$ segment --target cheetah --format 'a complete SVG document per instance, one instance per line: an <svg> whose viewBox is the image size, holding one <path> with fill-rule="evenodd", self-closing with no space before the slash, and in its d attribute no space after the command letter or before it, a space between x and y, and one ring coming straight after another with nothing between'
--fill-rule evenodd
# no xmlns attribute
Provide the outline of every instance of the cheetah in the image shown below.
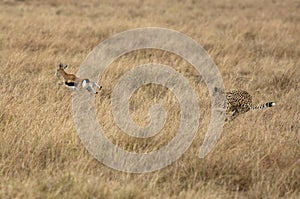
<svg viewBox="0 0 300 199"><path fill-rule="evenodd" d="M226 120L224 121L228 122L233 120L238 116L247 112L250 110L260 110L275 106L275 102L269 102L254 106L253 107L252 100L252 96L247 92L243 90L232 90L234 91L225 92L226 102ZM216 88L215 87L215 92L219 92L220 91Z"/></svg>

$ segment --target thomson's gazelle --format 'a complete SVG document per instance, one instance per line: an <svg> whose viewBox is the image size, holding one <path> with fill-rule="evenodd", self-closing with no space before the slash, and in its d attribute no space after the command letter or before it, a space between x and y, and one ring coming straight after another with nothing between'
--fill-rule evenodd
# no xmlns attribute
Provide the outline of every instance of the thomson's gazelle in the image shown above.
<svg viewBox="0 0 300 199"><path fill-rule="evenodd" d="M96 94L98 94L98 91L96 90L100 90L102 87L103 86L99 86L96 82L93 82L88 79L81 79L72 74L67 73L64 69L68 68L67 67L67 65L59 64L58 68L56 72L56 75L58 78L62 76L64 78L64 82L65 86L66 86L74 91L76 91L81 88L85 88L86 89L90 92Z"/></svg>

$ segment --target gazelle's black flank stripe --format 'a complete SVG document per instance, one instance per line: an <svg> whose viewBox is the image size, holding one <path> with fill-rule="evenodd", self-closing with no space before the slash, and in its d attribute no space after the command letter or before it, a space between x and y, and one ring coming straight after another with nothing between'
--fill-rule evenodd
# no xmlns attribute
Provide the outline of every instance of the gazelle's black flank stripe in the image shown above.
<svg viewBox="0 0 300 199"><path fill-rule="evenodd" d="M67 86L71 86L69 87L73 86L76 87L78 85L74 82L72 82L66 81L65 84Z"/></svg>

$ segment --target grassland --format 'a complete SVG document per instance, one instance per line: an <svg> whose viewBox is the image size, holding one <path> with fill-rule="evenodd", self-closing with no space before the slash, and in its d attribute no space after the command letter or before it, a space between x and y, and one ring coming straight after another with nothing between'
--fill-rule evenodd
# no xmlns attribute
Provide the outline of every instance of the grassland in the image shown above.
<svg viewBox="0 0 300 199"><path fill-rule="evenodd" d="M168 1L139 1L135 0L99 1L94 0L80 1L71 0L63 1L20 1L6 0L0 2L0 193L0 198L180 198L300 198L300 36L300 2L295 0L280 1L276 0L252 0L238 1L232 0L210 1L206 0ZM117 171L107 167L95 160L87 151L77 135L72 116L72 94L66 89L57 85L58 81L54 75L58 62L69 64L69 72L75 72L91 50L102 41L117 33L133 28L153 26L174 29L190 36L205 48L218 66L226 89L244 89L253 95L255 103L273 100L277 103L276 107L266 111L246 113L224 127L224 131L213 152L203 159L197 157L198 150L204 138L210 115L210 101L206 86L200 76L185 61L174 55L156 50L145 50L125 55L112 64L99 81L103 86L103 90L95 99L99 121L111 141L128 150L135 151L145 151L154 150L168 143L175 133L180 111L178 104L170 91L155 85L147 86L139 89L132 98L131 105L132 115L136 122L143 125L150 121L146 112L151 104L161 102L169 112L165 128L160 134L150 139L140 140L131 138L119 130L114 123L110 109L111 91L121 75L138 64L156 62L169 65L186 77L198 95L202 119L197 135L188 151L175 163L161 170L146 174L130 174Z"/></svg>

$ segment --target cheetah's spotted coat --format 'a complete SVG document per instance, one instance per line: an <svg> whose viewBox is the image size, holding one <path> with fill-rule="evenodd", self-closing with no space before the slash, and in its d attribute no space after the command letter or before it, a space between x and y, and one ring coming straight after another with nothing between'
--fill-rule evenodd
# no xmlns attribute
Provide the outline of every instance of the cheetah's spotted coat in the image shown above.
<svg viewBox="0 0 300 199"><path fill-rule="evenodd" d="M260 105L254 106L253 107L252 100L252 96L247 92L243 90L232 90L234 91L225 92L226 102L226 121L231 121L241 114L243 114L249 111L250 110L259 110L264 109L275 106L275 102L268 102ZM216 92L218 92L218 89L215 89Z"/></svg>

